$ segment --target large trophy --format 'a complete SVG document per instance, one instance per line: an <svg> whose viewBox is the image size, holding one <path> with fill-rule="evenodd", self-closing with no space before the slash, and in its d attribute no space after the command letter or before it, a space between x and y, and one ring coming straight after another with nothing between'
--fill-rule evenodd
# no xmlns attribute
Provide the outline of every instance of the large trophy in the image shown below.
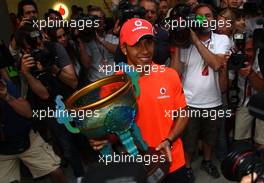
<svg viewBox="0 0 264 183"><path fill-rule="evenodd" d="M135 122L135 117L137 110L136 95L139 95L139 88L136 82L136 77L126 74L117 74L104 78L86 86L75 93L66 100L64 105L61 95L56 97L57 120L60 124L64 124L67 129L72 133L81 133L88 138L95 139L103 139L112 134L118 135L117 136L129 155L137 156L139 153L148 154L161 154L154 151L148 147L141 137L140 131ZM167 173L169 165L167 161L164 163L160 163L147 167L146 168L148 175L148 182L159 182ZM79 116L73 117L65 114L69 114L72 111L89 111L89 114L94 114L88 117L84 115L81 120ZM99 152L105 156L113 154L113 150L111 144L108 144ZM156 177L158 173L160 177ZM69 113L65 113L66 110ZM155 179L158 181L153 181Z"/></svg>

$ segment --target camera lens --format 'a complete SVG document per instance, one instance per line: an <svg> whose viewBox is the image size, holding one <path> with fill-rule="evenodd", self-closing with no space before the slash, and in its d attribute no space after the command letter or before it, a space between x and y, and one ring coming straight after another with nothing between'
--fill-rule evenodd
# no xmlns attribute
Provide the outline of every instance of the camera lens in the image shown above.
<svg viewBox="0 0 264 183"><path fill-rule="evenodd" d="M259 175L257 176L260 177L263 175L263 167L264 167L261 161L254 151L251 144L243 142L240 142L235 144L231 147L230 151L227 156L223 161L221 165L221 169L223 174L226 179L233 181L239 181L241 180L243 176L250 174L251 172L255 172ZM259 182L259 178L257 182Z"/></svg>

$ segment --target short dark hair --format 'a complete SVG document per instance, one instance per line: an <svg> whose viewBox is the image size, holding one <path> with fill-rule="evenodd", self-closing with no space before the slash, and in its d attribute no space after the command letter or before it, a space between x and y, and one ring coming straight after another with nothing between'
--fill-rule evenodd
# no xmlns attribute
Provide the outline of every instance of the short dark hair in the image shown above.
<svg viewBox="0 0 264 183"><path fill-rule="evenodd" d="M17 12L18 17L20 17L24 15L24 11L23 7L27 5L32 5L36 10L38 13L38 9L36 3L32 0L21 0L18 4L18 9L17 7L18 10L18 14Z"/></svg>
<svg viewBox="0 0 264 183"><path fill-rule="evenodd" d="M49 9L47 13L45 13L44 17L47 21L47 18L51 15L49 14L54 14L60 18L62 20L63 19L61 14L57 11L53 9Z"/></svg>
<svg viewBox="0 0 264 183"><path fill-rule="evenodd" d="M193 11L195 14L197 10L201 8L206 7L211 10L212 13L215 18L216 16L216 12L213 6L209 4L203 3L202 3L198 4L198 5L194 7Z"/></svg>

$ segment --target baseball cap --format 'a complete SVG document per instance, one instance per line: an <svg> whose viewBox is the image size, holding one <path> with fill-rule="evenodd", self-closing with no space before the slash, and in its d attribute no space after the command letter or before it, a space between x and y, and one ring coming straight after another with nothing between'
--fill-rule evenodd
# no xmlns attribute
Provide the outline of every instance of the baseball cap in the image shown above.
<svg viewBox="0 0 264 183"><path fill-rule="evenodd" d="M123 25L120 32L120 46L121 46L125 43L131 46L135 45L143 36L150 36L154 37L153 28L152 24L146 20L138 18L134 18L127 20Z"/></svg>

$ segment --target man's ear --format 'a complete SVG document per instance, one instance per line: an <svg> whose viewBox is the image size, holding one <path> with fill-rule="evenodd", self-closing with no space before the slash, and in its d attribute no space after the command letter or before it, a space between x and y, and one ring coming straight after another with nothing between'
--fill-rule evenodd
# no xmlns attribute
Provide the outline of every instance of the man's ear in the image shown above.
<svg viewBox="0 0 264 183"><path fill-rule="evenodd" d="M126 44L123 44L120 48L123 54L126 55L127 55L127 48Z"/></svg>

